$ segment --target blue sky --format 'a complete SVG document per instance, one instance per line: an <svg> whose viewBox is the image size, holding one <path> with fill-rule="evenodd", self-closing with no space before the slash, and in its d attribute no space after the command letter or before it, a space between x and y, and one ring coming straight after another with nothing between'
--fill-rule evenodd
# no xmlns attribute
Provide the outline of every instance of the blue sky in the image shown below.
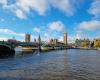
<svg viewBox="0 0 100 80"><path fill-rule="evenodd" d="M100 38L100 0L0 0L0 40L6 40L13 37L13 36L18 40L24 41L24 34L26 33L30 33L32 38L32 42L34 39L35 38L37 38L39 34L40 34L43 40L48 40L51 38L58 38L61 42L63 38L63 33L66 31L68 34L68 40L69 42L73 42L76 38L87 38L91 39L96 38Z"/></svg>

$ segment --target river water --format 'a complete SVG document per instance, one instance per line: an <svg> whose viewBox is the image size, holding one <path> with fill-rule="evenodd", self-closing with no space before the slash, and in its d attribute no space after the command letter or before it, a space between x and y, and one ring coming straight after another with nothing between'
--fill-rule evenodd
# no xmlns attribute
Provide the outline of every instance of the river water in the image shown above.
<svg viewBox="0 0 100 80"><path fill-rule="evenodd" d="M37 54L32 54L34 53L28 54L30 53L25 54L19 53L18 55L18 53L12 58L0 59L0 80L100 80L100 51L98 50L84 50L70 49L68 50L61 50L48 52Z"/></svg>

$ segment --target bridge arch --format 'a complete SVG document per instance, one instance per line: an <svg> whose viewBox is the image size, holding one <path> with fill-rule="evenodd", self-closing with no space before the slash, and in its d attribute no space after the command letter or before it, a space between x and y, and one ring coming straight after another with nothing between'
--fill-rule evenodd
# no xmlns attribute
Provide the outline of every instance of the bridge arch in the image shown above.
<svg viewBox="0 0 100 80"><path fill-rule="evenodd" d="M0 44L1 47L3 47L11 49L11 46L4 44Z"/></svg>
<svg viewBox="0 0 100 80"><path fill-rule="evenodd" d="M11 56L15 54L15 52L14 48L11 47L11 45L8 45L4 43L5 44L0 44L0 58Z"/></svg>

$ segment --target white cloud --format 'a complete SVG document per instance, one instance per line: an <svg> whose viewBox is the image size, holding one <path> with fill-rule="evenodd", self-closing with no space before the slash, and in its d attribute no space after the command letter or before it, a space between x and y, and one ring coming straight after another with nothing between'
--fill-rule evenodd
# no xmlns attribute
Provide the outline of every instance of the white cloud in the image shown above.
<svg viewBox="0 0 100 80"><path fill-rule="evenodd" d="M10 10L15 13L18 18L22 19L26 19L28 13L32 10L36 12L40 15L44 15L46 13L48 6L46 3L48 1L44 0L18 0L13 4L9 5L5 5L4 8Z"/></svg>
<svg viewBox="0 0 100 80"><path fill-rule="evenodd" d="M98 30L100 29L100 21L94 20L90 20L92 21L85 21L81 22L78 26L79 29L86 30L91 30L89 31L93 30L91 31Z"/></svg>
<svg viewBox="0 0 100 80"><path fill-rule="evenodd" d="M96 20L91 20L89 21L84 21L78 24L74 37L75 39L79 38L77 39L82 39L86 38L87 40L87 38L91 40L95 38L100 37L98 34L99 34L100 30L100 21ZM92 34L92 35L91 36L91 34Z"/></svg>
<svg viewBox="0 0 100 80"><path fill-rule="evenodd" d="M8 39L9 38L0 37L0 41L7 41Z"/></svg>
<svg viewBox="0 0 100 80"><path fill-rule="evenodd" d="M22 19L26 19L27 17L26 13L27 14L24 10L23 12L23 8L22 10L20 6L19 8L17 1L15 4L8 5L4 5L3 7L5 10L9 10L15 14L18 18Z"/></svg>
<svg viewBox="0 0 100 80"><path fill-rule="evenodd" d="M26 16L22 10L18 9L15 11L16 16L21 19L26 19Z"/></svg>
<svg viewBox="0 0 100 80"><path fill-rule="evenodd" d="M68 16L70 16L74 15L74 9L75 11L74 2L71 1L73 0L49 0L51 1L51 5L55 8L56 8L63 12Z"/></svg>
<svg viewBox="0 0 100 80"><path fill-rule="evenodd" d="M47 10L47 7L46 0L19 0L18 2L18 6L24 10L22 11L27 11L27 12L32 9L32 10L36 11L39 15L44 15L46 10Z"/></svg>
<svg viewBox="0 0 100 80"><path fill-rule="evenodd" d="M4 22L6 20L2 18L3 19L0 19L1 22Z"/></svg>
<svg viewBox="0 0 100 80"><path fill-rule="evenodd" d="M0 33L11 34L15 34L12 30L6 29L0 29Z"/></svg>
<svg viewBox="0 0 100 80"><path fill-rule="evenodd" d="M68 37L68 43L74 43L76 38L77 37L74 38L73 36L69 36L71 37Z"/></svg>
<svg viewBox="0 0 100 80"><path fill-rule="evenodd" d="M23 33L16 33L17 37L18 36L24 37L26 35Z"/></svg>
<svg viewBox="0 0 100 80"><path fill-rule="evenodd" d="M40 28L36 27L32 30L39 33L41 32Z"/></svg>
<svg viewBox="0 0 100 80"><path fill-rule="evenodd" d="M65 25L60 21L56 21L56 22L49 23L48 26L50 30L61 31L64 29Z"/></svg>
<svg viewBox="0 0 100 80"><path fill-rule="evenodd" d="M58 41L63 42L63 36L61 36L58 40Z"/></svg>
<svg viewBox="0 0 100 80"><path fill-rule="evenodd" d="M29 13L33 11L37 13L38 15L42 15L42 16L46 14L46 12L52 8L58 9L60 11L64 13L68 16L73 16L75 12L76 4L75 6L76 2L77 1L71 0L16 0L16 2L12 4L8 5L7 2L7 0L2 0L1 3L2 3L4 8L10 10L14 13L15 13L18 18L22 19L26 19L28 14Z"/></svg>
<svg viewBox="0 0 100 80"><path fill-rule="evenodd" d="M83 39L84 38L83 33L84 35L83 30L76 30L75 34L74 35L74 39Z"/></svg>
<svg viewBox="0 0 100 80"><path fill-rule="evenodd" d="M0 0L0 4L3 5L7 5L7 0Z"/></svg>
<svg viewBox="0 0 100 80"><path fill-rule="evenodd" d="M100 0L94 0L92 4L91 5L90 10L89 8L88 12L93 15L97 18L99 17L100 19Z"/></svg>
<svg viewBox="0 0 100 80"><path fill-rule="evenodd" d="M45 37L49 37L49 34L47 33L44 34Z"/></svg>
<svg viewBox="0 0 100 80"><path fill-rule="evenodd" d="M51 37L49 33L44 33L43 37L42 38L43 40L48 42L49 41Z"/></svg>
<svg viewBox="0 0 100 80"><path fill-rule="evenodd" d="M9 34L10 35L11 34L16 36L20 36L23 37L24 35L24 33L17 33L9 29L0 29L0 34Z"/></svg>

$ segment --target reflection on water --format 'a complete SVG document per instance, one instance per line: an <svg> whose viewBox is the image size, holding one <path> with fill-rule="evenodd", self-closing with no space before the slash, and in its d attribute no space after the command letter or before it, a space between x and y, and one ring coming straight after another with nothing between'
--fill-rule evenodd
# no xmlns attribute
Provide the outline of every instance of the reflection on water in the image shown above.
<svg viewBox="0 0 100 80"><path fill-rule="evenodd" d="M26 53L28 54L19 53L21 54L17 53L16 54L13 58L4 59L0 59L0 80L100 80L100 51L94 50L70 50L72 49L68 50L54 51L42 53L40 55L31 53L32 54Z"/></svg>

